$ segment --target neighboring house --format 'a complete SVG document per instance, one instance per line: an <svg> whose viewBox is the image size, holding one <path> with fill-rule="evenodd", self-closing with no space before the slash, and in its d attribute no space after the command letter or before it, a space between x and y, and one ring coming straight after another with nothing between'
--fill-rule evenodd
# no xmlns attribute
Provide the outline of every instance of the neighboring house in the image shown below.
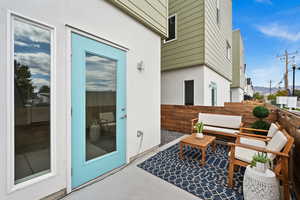
<svg viewBox="0 0 300 200"><path fill-rule="evenodd" d="M232 67L232 73L231 94L231 102L240 102L244 100L245 88L245 83L246 79L245 75L246 67L244 56L244 48L243 39L240 30L235 30L232 35L233 39L232 40L232 58L233 62Z"/></svg>
<svg viewBox="0 0 300 200"><path fill-rule="evenodd" d="M167 37L168 9L168 0L140 0L136 1L116 0L93 0L89 1L79 0L47 0L39 1L29 0L25 2L14 0L0 0L0 38L2 42L0 46L0 135L0 200L36 200L55 194L57 198L106 173L127 163L137 155L160 145L160 104L161 40ZM37 95L35 91L46 91ZM137 137L137 131L143 135Z"/></svg>
<svg viewBox="0 0 300 200"><path fill-rule="evenodd" d="M191 105L221 106L230 101L230 86L232 75L232 0L205 0L191 1L169 0L169 38L162 42L162 46L161 103L166 104Z"/></svg>
<svg viewBox="0 0 300 200"><path fill-rule="evenodd" d="M251 78L246 78L245 94L246 95L252 97L253 97L254 93L254 89Z"/></svg>

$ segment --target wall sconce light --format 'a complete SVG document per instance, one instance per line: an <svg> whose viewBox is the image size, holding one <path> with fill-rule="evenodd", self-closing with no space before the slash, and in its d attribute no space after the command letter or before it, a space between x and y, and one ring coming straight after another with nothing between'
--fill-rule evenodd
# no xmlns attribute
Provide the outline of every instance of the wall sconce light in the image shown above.
<svg viewBox="0 0 300 200"><path fill-rule="evenodd" d="M144 65L143 61L141 61L137 63L137 70L141 72L144 71Z"/></svg>

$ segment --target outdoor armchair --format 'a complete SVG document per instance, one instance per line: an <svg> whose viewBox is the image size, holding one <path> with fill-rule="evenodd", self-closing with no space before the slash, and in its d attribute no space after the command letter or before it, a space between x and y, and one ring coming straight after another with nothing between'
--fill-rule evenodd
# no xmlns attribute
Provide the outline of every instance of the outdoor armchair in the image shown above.
<svg viewBox="0 0 300 200"><path fill-rule="evenodd" d="M275 134L270 140L268 138L245 136L247 135L239 134L236 143L228 143L230 149L229 158L230 162L228 170L228 184L231 188L233 185L233 175L235 166L241 166L246 167L251 163L253 156L259 152L267 153L269 159L275 164L273 169L277 177L282 181L284 189L284 199L287 200L289 199L289 169L288 165L289 155L294 142L294 138L288 134L285 130L278 130ZM248 143L242 143L240 142L242 138L248 139Z"/></svg>

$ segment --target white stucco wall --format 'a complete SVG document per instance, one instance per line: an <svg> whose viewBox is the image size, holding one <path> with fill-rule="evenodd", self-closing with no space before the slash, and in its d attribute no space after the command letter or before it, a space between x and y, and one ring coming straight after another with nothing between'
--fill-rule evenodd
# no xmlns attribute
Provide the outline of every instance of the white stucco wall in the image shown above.
<svg viewBox="0 0 300 200"><path fill-rule="evenodd" d="M194 104L197 105L203 105L204 100L202 95L204 91L203 84L203 67L199 66L196 67L186 68L184 68L176 70L166 71L162 72L161 77L161 104L163 104L184 105L184 81L187 80L194 80Z"/></svg>
<svg viewBox="0 0 300 200"><path fill-rule="evenodd" d="M231 88L231 102L242 102L244 98L244 93L243 89L239 88Z"/></svg>
<svg viewBox="0 0 300 200"><path fill-rule="evenodd" d="M253 97L254 92L252 84L248 85L249 84L246 84L245 89L245 93L250 96Z"/></svg>
<svg viewBox="0 0 300 200"><path fill-rule="evenodd" d="M70 111L66 108L71 103L69 98L70 90L68 86L70 79L66 65L68 57L67 50L67 33L65 24L69 24L78 28L126 47L130 49L127 53L127 75L126 73L127 85L126 97L127 105L127 120L126 131L127 139L126 143L127 153L127 161L131 157L159 144L160 142L160 50L161 38L156 34L145 27L110 4L103 0L91 0L88 2L81 0L76 1L66 0L45 0L41 1L33 0L28 0L24 3L17 0L2 0L0 3L0 41L2 41L0 48L0 90L2 94L0 98L0 132L1 136L0 145L0 199L6 200L21 199L39 199L59 190L68 187L68 173L71 170L67 164L68 156L67 152L71 147L67 145L70 127L67 122ZM11 193L7 194L6 174L7 168L7 144L8 134L13 134L8 132L6 112L10 112L5 105L11 104L6 97L8 84L6 77L7 68L12 66L7 65L7 11L9 10L50 25L56 27L56 61L55 65L56 71L56 77L52 77L58 86L56 101L56 109L58 112L54 114L57 121L57 134L55 142L57 147L55 157L57 173L52 177L27 186ZM145 69L143 72L138 72L136 66L139 61L143 61ZM140 143L141 139L136 136L137 130L142 130L144 135L141 146Z"/></svg>
<svg viewBox="0 0 300 200"><path fill-rule="evenodd" d="M205 87L204 94L204 105L206 106L210 106L212 105L211 98L211 92L210 85L213 81L216 84L217 88L217 106L224 106L225 101L226 102L230 102L230 81L229 81L214 71L207 67L205 67L204 70L204 89Z"/></svg>
<svg viewBox="0 0 300 200"><path fill-rule="evenodd" d="M211 106L211 91L210 86L211 82L216 83L217 87L217 106L223 106L225 102L230 102L230 82L226 79L215 72L206 66L199 66L179 69L177 70L163 71L161 75L161 104L184 105L184 80L194 80L194 104L198 105Z"/></svg>

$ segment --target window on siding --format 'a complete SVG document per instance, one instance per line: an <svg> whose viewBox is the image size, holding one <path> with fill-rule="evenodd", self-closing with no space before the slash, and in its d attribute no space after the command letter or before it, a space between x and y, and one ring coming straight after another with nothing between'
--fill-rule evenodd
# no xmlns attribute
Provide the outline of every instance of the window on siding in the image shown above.
<svg viewBox="0 0 300 200"><path fill-rule="evenodd" d="M169 42L175 40L176 40L176 15L173 15L169 17L168 22L168 37L165 41L165 42Z"/></svg>
<svg viewBox="0 0 300 200"><path fill-rule="evenodd" d="M185 100L185 105L194 105L194 80L186 80L184 83Z"/></svg>
<svg viewBox="0 0 300 200"><path fill-rule="evenodd" d="M216 106L217 104L217 87L216 83L212 82L211 82L210 86L211 92L211 104L212 106Z"/></svg>
<svg viewBox="0 0 300 200"><path fill-rule="evenodd" d="M226 45L226 55L227 59L231 60L231 46L227 40Z"/></svg>
<svg viewBox="0 0 300 200"><path fill-rule="evenodd" d="M217 0L216 3L216 20L217 24L220 24L220 0Z"/></svg>

